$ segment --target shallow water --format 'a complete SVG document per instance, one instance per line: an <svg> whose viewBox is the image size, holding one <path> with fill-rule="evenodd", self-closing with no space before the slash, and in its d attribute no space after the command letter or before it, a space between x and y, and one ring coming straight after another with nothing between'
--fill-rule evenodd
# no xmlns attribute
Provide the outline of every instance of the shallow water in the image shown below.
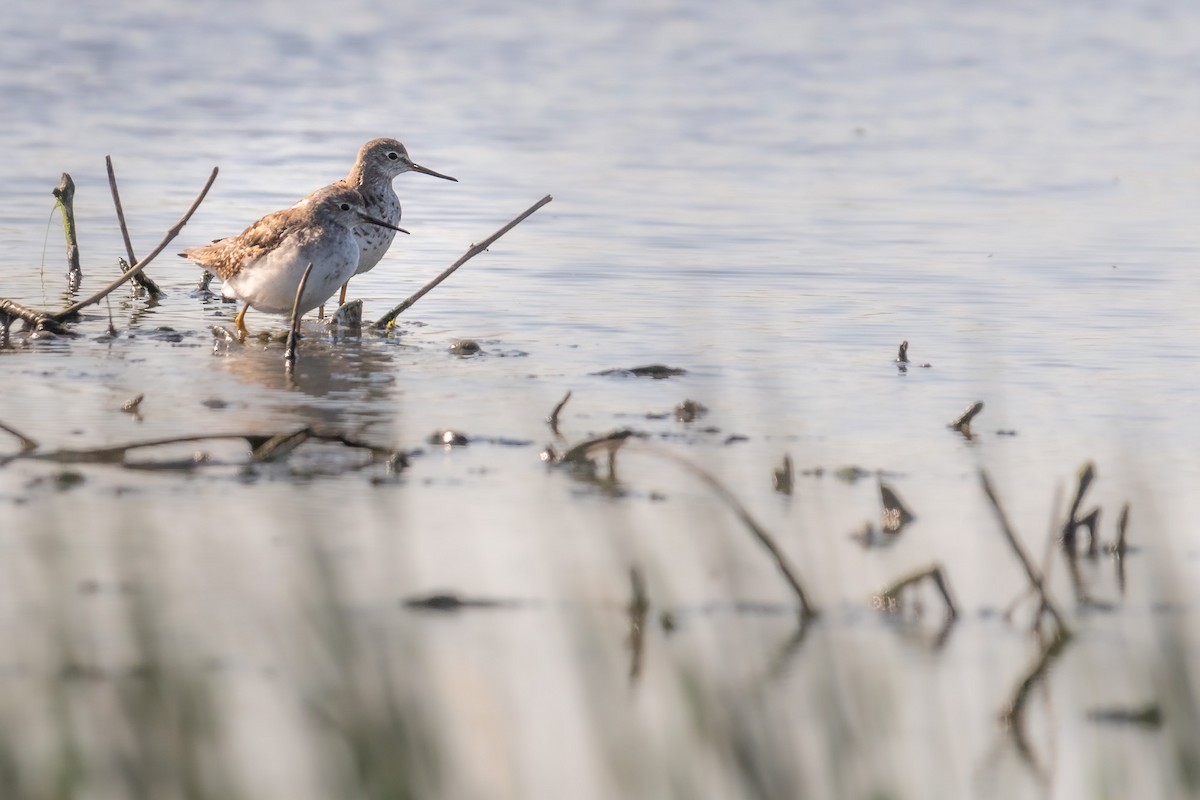
<svg viewBox="0 0 1200 800"><path fill-rule="evenodd" d="M396 180L410 235L350 289L374 319L546 192L556 198L406 313L397 336L330 339L310 320L295 375L284 374L281 345L213 346L212 325L231 325L235 307L196 296L194 267L166 255L147 270L169 293L154 307L119 290L110 303L118 338L103 341L109 307L90 308L77 340L18 344L0 352L0 419L53 450L202 432L273 433L312 424L419 454L397 480L372 481L380 469L321 477L219 467L176 476L77 466L84 483L63 492L43 480L64 468L19 460L0 469L0 548L23 576L38 538L67 531L81 579L120 570L109 561L123 534L145 537L172 567L169 595L213 619L213 651L255 665L282 658L254 637L285 614L295 558L312 536L337 555L358 611L423 643L464 794L612 797L616 784L602 740L643 722L630 793L658 796L673 779L652 767L656 753L700 766L702 745L664 755L687 721L677 685L681 663L752 709L761 752L800 753L784 784L818 795L1004 795L1037 784L1036 769L1002 748L995 715L1036 651L1021 627L998 618L1025 582L977 485L977 468L991 472L1014 525L1039 561L1052 514L1063 512L1078 466L1093 459L1100 475L1088 498L1109 541L1121 503L1133 500L1127 594L1119 594L1107 559L1089 567L1088 580L1115 611L1079 616L1080 639L1055 666L1036 723L1051 762L1046 787L1064 798L1110 784L1141 793L1178 788L1167 731L1142 733L1088 723L1090 707L1170 701L1148 652L1174 639L1162 607L1193 613L1200 551L1190 539L1199 385L1195 348L1196 64L1200 19L1184 2L1014 4L993 8L936 0L900 7L818 2L732 4L401 8L387 4L204 3L25 8L5 16L0 57L2 296L41 308L64 302L62 243L48 195L62 170L73 174L86 293L111 277L123 252L107 189L103 156L113 156L137 253L149 251L218 164L216 187L169 252L222 236L344 174L366 138L397 135L418 162L460 178L457 185L414 174ZM827 615L795 651L789 591L731 514L696 480L652 456L622 455L618 498L545 468L537 453L554 439L543 419L569 389L557 446L627 426L714 472L781 541ZM647 570L652 600L681 617L677 635L652 629L645 674L624 715L591 707L597 690L575 651L577 625L594 624L600 666L624 670L621 637L630 563ZM944 564L963 617L940 650L871 613L868 598L893 579L934 561ZM892 548L863 550L849 536L880 513L875 479L846 483L829 473L848 464L884 472L918 518ZM519 612L413 620L396 601L432 589L545 603ZM286 742L257 749L261 787L311 793ZM651 362L686 368L688 375L661 381L595 375ZM772 492L770 472L787 452L803 471L791 499ZM710 408L699 422L645 418L690 397ZM974 400L986 402L970 443L945 426ZM269 683L245 694L271 712L247 717L250 732L285 706ZM19 602L0 615L6 635L31 637ZM725 772L691 786L714 797L740 792ZM928 368L900 373L891 362L901 339ZM446 451L425 439L445 427L477 440ZM447 349L463 336L480 340L484 356L457 359ZM1070 608L1071 588L1058 562L1052 587ZM281 331L282 320L251 312L251 329ZM774 613L736 613L736 600L769 603ZM134 394L146 395L137 417L118 410Z"/></svg>

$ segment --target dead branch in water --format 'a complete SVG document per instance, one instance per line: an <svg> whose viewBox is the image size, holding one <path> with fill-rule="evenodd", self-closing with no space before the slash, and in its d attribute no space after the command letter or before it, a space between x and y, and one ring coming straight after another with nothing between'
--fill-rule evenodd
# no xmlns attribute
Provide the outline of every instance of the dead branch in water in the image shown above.
<svg viewBox="0 0 1200 800"><path fill-rule="evenodd" d="M128 257L128 263L131 268L138 263L134 253L123 210L118 190L111 155L105 158L109 184L120 228ZM162 296L162 291L155 282L142 272L133 276L134 282L147 291L151 298L156 299Z"/></svg>
<svg viewBox="0 0 1200 800"><path fill-rule="evenodd" d="M5 298L0 298L0 325L7 326L17 319L23 320L29 328L46 330L65 335L73 335L61 324L77 315L80 310L98 302L126 282L141 274L144 268L165 249L168 244L177 236L203 201L218 175L218 168L214 167L208 179L198 195L183 215L168 231L161 242L153 249L149 255L97 293L61 311L49 312L29 308Z"/></svg>
<svg viewBox="0 0 1200 800"><path fill-rule="evenodd" d="M195 455L185 459L129 461L128 457L132 452L167 446L212 441L243 440L251 450L248 462L233 462L233 465L270 463L283 460L300 445L308 441L341 444L348 448L366 451L371 457L368 463L390 463L398 453L394 450L373 445L344 435L319 432L310 427L276 434L227 433L187 435L144 440L121 445L38 452L38 443L0 422L0 428L21 440L20 453L0 457L0 464L19 459L68 464L105 464L140 470L162 470L166 471L211 466L230 466L230 462L223 462Z"/></svg>
<svg viewBox="0 0 1200 800"><path fill-rule="evenodd" d="M622 431L590 440L575 446L560 457L552 456L555 463L581 463L598 454L608 454L610 475L615 474L615 456L619 449L632 447L638 452L673 462L686 470L706 484L734 513L755 538L767 551L799 601L801 608L801 620L807 621L815 617L817 613L793 568L773 536L759 524L730 490L710 473L686 459L671 452L644 444L636 444L630 431Z"/></svg>
<svg viewBox="0 0 1200 800"><path fill-rule="evenodd" d="M1049 597L1044 582L1044 576L1040 574L1024 550L1011 527L995 493L986 471L980 470L979 474L984 491L992 505L1003 534L1020 562L1031 585L1037 593L1040 599L1039 618L1042 612L1050 613L1056 624L1056 636L1065 637L1070 635L1062 615Z"/></svg>
<svg viewBox="0 0 1200 800"><path fill-rule="evenodd" d="M876 604L881 610L890 611L902 611L902 601L901 594L907 589L922 581L931 581L937 589L946 605L949 619L956 619L959 613L949 590L949 585L944 570L940 564L935 564L930 567L913 573L898 580L882 590L876 597Z"/></svg>
<svg viewBox="0 0 1200 800"><path fill-rule="evenodd" d="M385 330L402 313L473 257L483 252L493 243L510 230L553 199L551 195L547 195L496 232L480 243L472 245L461 258L416 292L374 323L373 327L377 330Z"/></svg>
<svg viewBox="0 0 1200 800"><path fill-rule="evenodd" d="M569 389L564 396L554 408L547 420L552 432L556 435L560 435L558 424L559 424L559 415L573 394Z"/></svg>
<svg viewBox="0 0 1200 800"><path fill-rule="evenodd" d="M73 211L73 198L75 190L75 185L69 173L63 172L59 184L51 191L56 200L56 204L62 211L64 232L66 240L68 264L68 282L72 289L78 286L82 278L82 274L75 222Z"/></svg>
<svg viewBox="0 0 1200 800"><path fill-rule="evenodd" d="M82 309L99 301L126 282L141 274L145 267L155 259L180 232L203 201L217 177L219 169L214 167L207 181L193 202L180 218L168 231L161 242L143 259L103 289L92 296L74 304L65 310L48 315L51 319L61 322L74 316Z"/></svg>

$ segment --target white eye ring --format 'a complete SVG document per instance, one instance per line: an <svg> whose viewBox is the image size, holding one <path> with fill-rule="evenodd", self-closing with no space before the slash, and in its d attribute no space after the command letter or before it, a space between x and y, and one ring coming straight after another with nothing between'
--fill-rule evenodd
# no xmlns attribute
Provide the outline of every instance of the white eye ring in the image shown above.
<svg viewBox="0 0 1200 800"><path fill-rule="evenodd" d="M399 155L396 151L391 151L386 154L389 159L394 161L399 159Z"/></svg>

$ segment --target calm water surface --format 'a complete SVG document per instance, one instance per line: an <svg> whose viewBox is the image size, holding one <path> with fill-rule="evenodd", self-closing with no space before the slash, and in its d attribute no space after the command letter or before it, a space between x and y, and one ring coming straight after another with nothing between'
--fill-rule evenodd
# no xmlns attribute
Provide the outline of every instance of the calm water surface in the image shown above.
<svg viewBox="0 0 1200 800"><path fill-rule="evenodd" d="M183 477L78 467L85 483L65 493L38 482L62 468L17 461L0 470L0 552L31 598L46 590L28 577L37 540L64 531L79 579L120 572L115 543L128 533L153 541L183 619L202 618L214 652L230 661L256 787L276 796L313 797L294 737L256 733L289 729L286 692L254 677L283 657L257 634L286 616L295 564L312 537L339 557L356 610L375 626L421 642L461 796L609 796L633 793L729 796L742 791L718 764L707 766L678 688L680 668L693 670L752 714L761 750L787 766L778 784L821 796L1006 796L1038 788L1058 797L1179 791L1170 720L1160 733L1089 724L1088 708L1170 702L1154 674L1167 630L1162 604L1194 613L1200 552L1192 537L1199 402L1196 208L1200 206L1200 16L1187 2L974 4L935 0L899 7L834 2L413 7L390 5L202 2L24 7L1 20L0 296L47 309L64 303L62 241L48 195L63 170L73 174L87 293L111 277L123 250L108 194L103 156L113 156L137 253L149 251L219 164L216 187L169 252L229 234L347 172L359 144L374 136L397 135L418 162L460 178L457 185L414 174L396 180L411 233L350 290L374 319L546 192L556 199L406 313L400 335L332 341L311 321L295 377L284 374L280 345L214 346L212 325L231 325L236 307L196 296L194 267L166 255L148 270L169 294L157 305L113 294L114 341L103 340L109 307L92 307L73 342L22 342L0 353L0 419L54 449L202 432L269 433L314 424L420 454L400 480L375 486L369 472L300 480L220 468ZM1016 528L1039 559L1051 517L1087 459L1101 476L1089 495L1111 540L1120 504L1133 500L1131 535L1140 545L1122 597L1105 560L1086 575L1114 612L1073 616L1083 635L1056 667L1031 725L1050 766L1041 772L1011 752L995 716L1036 652L1021 626L1000 617L1024 583L976 483L977 468L992 472ZM562 445L617 428L635 427L719 476L781 541L828 615L797 647L790 613L735 614L734 599L787 607L791 598L769 562L706 488L664 461L630 455L620 466L626 494L615 498L545 469L537 452L554 439L543 420L568 389ZM936 561L944 565L964 616L941 649L874 616L866 600L890 580ZM656 604L678 609L680 632L651 631L645 674L633 691L611 677L590 686L575 639L582 621L597 628L585 664L621 678L629 564L644 566ZM895 547L863 551L849 536L879 514L876 482L801 477L791 499L772 492L771 471L788 452L799 468L883 470L919 518ZM398 598L434 589L543 602L538 611L428 620L396 610ZM649 363L687 368L667 382L599 377L596 371ZM5 636L38 641L20 596L0 616ZM599 730L636 742L629 772L613 771ZM698 424L646 418L690 397L711 409ZM987 404L970 444L944 426L974 400ZM458 428L479 442L450 452L424 443L437 428ZM458 337L480 339L485 356L459 360L446 349ZM891 361L903 339L926 368L899 374ZM252 329L283 330L282 320L251 312ZM1071 588L1057 563L1053 588L1070 608ZM122 401L145 393L140 418L119 412ZM595 709L610 690L622 712ZM1177 639L1194 664L1191 636Z"/></svg>

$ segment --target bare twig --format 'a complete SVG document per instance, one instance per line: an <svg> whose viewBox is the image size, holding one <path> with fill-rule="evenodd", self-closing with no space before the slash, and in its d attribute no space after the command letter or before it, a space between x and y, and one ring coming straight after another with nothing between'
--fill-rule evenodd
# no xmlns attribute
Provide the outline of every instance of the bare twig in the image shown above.
<svg viewBox="0 0 1200 800"><path fill-rule="evenodd" d="M49 330L54 333L64 335L75 335L70 331L52 318L48 312L32 309L5 298L0 298L0 322L6 329L17 319L23 320L29 328Z"/></svg>
<svg viewBox="0 0 1200 800"><path fill-rule="evenodd" d="M51 191L62 211L64 231L66 240L68 263L68 279L73 289L77 287L82 276L73 207L73 198L75 190L75 185L70 175L63 172L59 184Z"/></svg>
<svg viewBox="0 0 1200 800"><path fill-rule="evenodd" d="M1038 593L1041 603L1041 608L1051 615L1056 623L1058 636L1070 636L1069 631L1066 626L1063 617L1049 597L1042 576L1037 570L1022 547L1009 523L990 482L986 471L980 470L980 477L983 488L993 507L1003 533L1013 551L1020 561L1030 583Z"/></svg>
<svg viewBox="0 0 1200 800"><path fill-rule="evenodd" d="M22 453L26 453L36 449L39 446L37 442L11 427L3 423L0 423L0 429L18 439L20 443Z"/></svg>
<svg viewBox="0 0 1200 800"><path fill-rule="evenodd" d="M1076 542L1076 535L1079 528L1086 528L1089 532L1088 556L1096 555L1098 548L1098 530L1100 508L1096 508L1083 517L1078 516L1084 497L1095 477L1096 471L1093 462L1087 462L1079 471L1077 490L1061 532L1061 540L1064 548L1074 555Z"/></svg>
<svg viewBox="0 0 1200 800"><path fill-rule="evenodd" d="M496 232L480 243L472 245L462 257L415 293L374 323L373 327L378 330L384 330L402 313L473 257L483 252L493 243L510 230L553 199L551 195L547 195Z"/></svg>
<svg viewBox="0 0 1200 800"><path fill-rule="evenodd" d="M609 458L610 474L614 467L616 452L623 447L632 446L639 452L673 462L698 478L717 494L734 512L739 519L767 551L799 601L801 608L801 618L806 621L816 616L818 612L811 603L796 573L772 535L758 523L732 492L710 473L684 458L673 453L646 445L636 446L631 431L622 431L615 434L590 440L568 450L558 461L562 463L578 463L598 453L606 453Z"/></svg>
<svg viewBox="0 0 1200 800"><path fill-rule="evenodd" d="M949 589L949 584L941 564L935 564L930 567L913 573L896 581L881 591L877 596L877 603L882 610L892 611L901 609L900 594L907 588L924 580L932 581L946 604L949 618L957 618L958 612Z"/></svg>
<svg viewBox="0 0 1200 800"><path fill-rule="evenodd" d="M291 317L285 352L285 366L289 371L296 361L299 336L299 326L300 318L299 307L302 296L314 265L310 260L304 271L296 291Z"/></svg>
<svg viewBox="0 0 1200 800"><path fill-rule="evenodd" d="M218 168L214 167L207 181L191 205L176 223L168 231L161 242L143 259L104 288L92 296L76 303L65 310L48 314L46 316L57 323L72 317L84 308L98 302L126 282L142 272L147 265L153 261L180 232L203 201L218 175Z"/></svg>
<svg viewBox="0 0 1200 800"><path fill-rule="evenodd" d="M118 190L111 156L106 156L106 165L110 188L120 228L128 257L128 263L131 267L136 266L138 262L134 253L130 235L128 231ZM132 277L136 283L147 291L151 298L157 299L162 296L162 291L155 282L143 273L138 273Z"/></svg>
<svg viewBox="0 0 1200 800"><path fill-rule="evenodd" d="M560 413L573 394L569 389L564 396L554 408L547 421L552 431L556 436L560 434L558 426Z"/></svg>
<svg viewBox="0 0 1200 800"><path fill-rule="evenodd" d="M971 430L970 426L972 421L983 409L984 405L982 401L977 401L967 408L956 418L950 423L948 427L961 433L967 438L971 439Z"/></svg>

